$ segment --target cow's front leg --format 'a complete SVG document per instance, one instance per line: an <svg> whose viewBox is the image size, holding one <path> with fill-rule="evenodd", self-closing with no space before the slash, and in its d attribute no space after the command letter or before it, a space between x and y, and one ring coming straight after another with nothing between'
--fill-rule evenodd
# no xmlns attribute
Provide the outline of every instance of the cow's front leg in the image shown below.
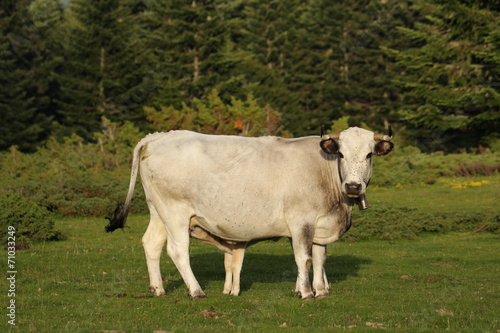
<svg viewBox="0 0 500 333"><path fill-rule="evenodd" d="M313 244L312 251L313 273L314 274L313 281L313 288L315 292L315 297L318 298L325 297L329 295L329 287L324 266L326 259L326 245Z"/></svg>
<svg viewBox="0 0 500 333"><path fill-rule="evenodd" d="M294 251L295 260L297 265L298 270L298 274L296 286L296 292L300 295L303 300L314 299L310 282L309 277L309 271L311 267L312 261L312 237L303 237L306 233L305 231L302 237L296 237L292 236L293 247Z"/></svg>
<svg viewBox="0 0 500 333"><path fill-rule="evenodd" d="M155 208L150 208L151 214L150 222L146 231L142 239L142 242L145 253L150 281L150 291L156 296L162 296L166 294L164 289L160 271L160 258L164 244L167 238L166 228L154 209Z"/></svg>

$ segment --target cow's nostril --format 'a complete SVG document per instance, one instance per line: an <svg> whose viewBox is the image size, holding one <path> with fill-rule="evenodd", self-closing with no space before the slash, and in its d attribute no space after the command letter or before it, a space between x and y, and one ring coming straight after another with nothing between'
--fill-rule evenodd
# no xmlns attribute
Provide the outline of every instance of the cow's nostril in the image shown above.
<svg viewBox="0 0 500 333"><path fill-rule="evenodd" d="M348 194L358 194L361 192L362 186L361 184L355 183L349 183L351 184L346 184L346 190Z"/></svg>

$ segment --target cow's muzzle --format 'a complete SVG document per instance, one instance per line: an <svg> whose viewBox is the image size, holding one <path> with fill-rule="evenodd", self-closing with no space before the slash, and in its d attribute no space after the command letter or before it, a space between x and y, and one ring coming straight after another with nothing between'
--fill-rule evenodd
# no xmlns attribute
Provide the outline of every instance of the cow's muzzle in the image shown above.
<svg viewBox="0 0 500 333"><path fill-rule="evenodd" d="M361 195L362 187L363 189L362 184L358 183L346 183L345 186L346 194L350 197L358 197Z"/></svg>

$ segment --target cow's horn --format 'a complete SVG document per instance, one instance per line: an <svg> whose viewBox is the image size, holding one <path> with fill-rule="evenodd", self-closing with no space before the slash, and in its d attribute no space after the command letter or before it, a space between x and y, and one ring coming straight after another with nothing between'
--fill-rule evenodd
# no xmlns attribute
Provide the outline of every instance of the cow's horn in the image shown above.
<svg viewBox="0 0 500 333"><path fill-rule="evenodd" d="M325 134L325 129L323 124L321 127L321 138L322 140L333 139L338 140L340 136L340 133L337 133Z"/></svg>
<svg viewBox="0 0 500 333"><path fill-rule="evenodd" d="M331 133L333 134L329 134L330 138L337 140L340 138L340 133Z"/></svg>
<svg viewBox="0 0 500 333"><path fill-rule="evenodd" d="M392 132L392 128L389 126L388 132L390 133L388 135L382 134L374 134L374 140L377 141L391 141L393 137Z"/></svg>
<svg viewBox="0 0 500 333"><path fill-rule="evenodd" d="M328 139L330 137L327 135L325 135L325 129L324 125L321 125L321 139L324 140Z"/></svg>

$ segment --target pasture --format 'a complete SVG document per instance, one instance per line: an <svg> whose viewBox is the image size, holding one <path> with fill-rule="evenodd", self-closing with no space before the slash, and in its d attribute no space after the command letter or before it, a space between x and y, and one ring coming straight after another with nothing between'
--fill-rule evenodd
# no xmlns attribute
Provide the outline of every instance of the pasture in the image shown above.
<svg viewBox="0 0 500 333"><path fill-rule="evenodd" d="M330 297L312 301L301 301L293 292L296 276L296 266L287 240L260 243L248 248L242 273L241 296L235 297L222 294L224 275L222 252L213 247L192 240L191 257L194 272L208 296L205 300L192 301L188 297L186 288L179 274L166 254L162 256L161 266L167 297L153 298L148 291L149 279L140 239L147 226L148 215L132 215L124 231L104 234L104 226L107 221L102 218L81 218L59 219L56 226L68 234L68 240L33 244L30 249L16 252L17 277L16 284L16 327L8 324L4 305L0 330L4 332L203 332L223 331L232 332L266 332L295 331L335 332L343 330L364 331L379 330L409 332L449 331L454 332L498 332L500 328L500 270L498 234L475 229L457 232L421 234L417 239L370 240L338 242L329 246L326 270L330 285ZM415 208L420 212L462 212L498 215L498 175L482 179L450 179L431 185L389 188L371 188L368 192L368 201L372 207L389 202L394 206ZM7 280L3 278L1 285L3 304L7 303Z"/></svg>

